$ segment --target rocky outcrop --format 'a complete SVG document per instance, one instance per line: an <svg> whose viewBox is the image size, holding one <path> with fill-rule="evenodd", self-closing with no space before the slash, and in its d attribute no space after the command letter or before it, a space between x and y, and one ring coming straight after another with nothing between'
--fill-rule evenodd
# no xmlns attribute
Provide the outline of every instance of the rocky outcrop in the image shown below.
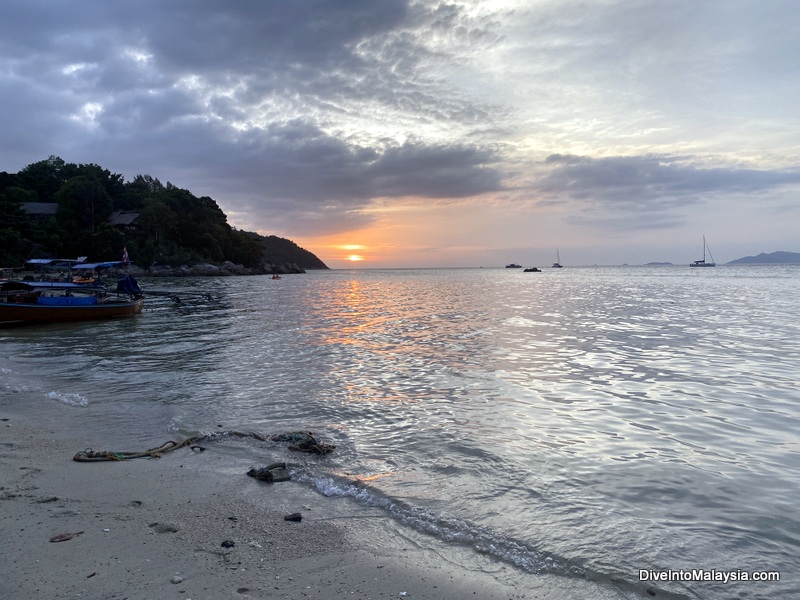
<svg viewBox="0 0 800 600"><path fill-rule="evenodd" d="M282 264L275 264L268 262L261 263L258 267L250 268L227 261L219 265L203 263L190 266L184 265L177 267L162 265L154 265L147 269L138 270L140 275L163 277L223 276L261 275L266 274L290 274L305 273L305 270L294 263Z"/></svg>

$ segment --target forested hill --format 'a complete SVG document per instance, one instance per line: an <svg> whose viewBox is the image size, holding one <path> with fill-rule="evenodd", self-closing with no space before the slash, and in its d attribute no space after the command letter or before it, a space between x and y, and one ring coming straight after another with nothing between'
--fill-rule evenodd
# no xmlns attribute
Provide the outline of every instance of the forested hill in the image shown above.
<svg viewBox="0 0 800 600"><path fill-rule="evenodd" d="M0 172L0 267L19 266L28 258L88 256L89 261L120 260L124 246L133 261L144 269L154 264L177 266L203 263L220 264L228 262L256 270L287 265L303 270L328 268L318 257L287 239L238 230L228 224L226 216L211 197L197 197L189 191L146 175L138 175L130 181L98 165L67 163L59 157L52 156L45 160L28 165L17 173Z"/></svg>

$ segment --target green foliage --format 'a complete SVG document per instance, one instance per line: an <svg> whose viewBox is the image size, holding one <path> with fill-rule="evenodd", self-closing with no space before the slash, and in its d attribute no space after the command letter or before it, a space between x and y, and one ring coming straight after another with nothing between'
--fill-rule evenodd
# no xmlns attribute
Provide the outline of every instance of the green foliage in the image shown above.
<svg viewBox="0 0 800 600"><path fill-rule="evenodd" d="M31 244L25 240L19 231L9 228L0 227L0 267L16 267L22 264L26 258L27 252L31 249Z"/></svg>
<svg viewBox="0 0 800 600"><path fill-rule="evenodd" d="M195 196L189 191L146 175L137 175L131 182L95 164L71 164L54 155L45 160L28 165L16 174L0 173L0 266L17 266L34 255L45 257L88 255L91 261L117 260L121 258L123 246L127 247L131 260L146 268L154 263L173 265L227 261L255 268L264 261L276 264L294 263L303 268L328 268L317 257L286 239L239 231L230 226L224 213L212 198ZM21 207L24 202L53 202L58 204L57 217L43 220L31 217ZM138 215L131 227L117 229L109 223L110 217L121 210Z"/></svg>
<svg viewBox="0 0 800 600"><path fill-rule="evenodd" d="M0 267L14 267L22 264L33 247L32 243L28 238L32 237L35 231L35 225L21 207L21 203L31 201L30 197L34 193L15 187L7 187L0 195Z"/></svg>

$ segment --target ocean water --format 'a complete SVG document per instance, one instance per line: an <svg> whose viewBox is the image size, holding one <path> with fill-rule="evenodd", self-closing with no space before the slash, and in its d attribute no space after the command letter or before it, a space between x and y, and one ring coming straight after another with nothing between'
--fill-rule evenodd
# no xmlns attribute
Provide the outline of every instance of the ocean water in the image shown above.
<svg viewBox="0 0 800 600"><path fill-rule="evenodd" d="M118 431L121 448L141 449L170 438L232 430L267 434L308 429L338 449L327 457L300 457L292 468L292 478L326 496L347 498L354 510L381 514L438 545L486 556L523 580L545 574L597 582L624 598L747 599L800 597L800 267L720 267L702 270L676 266L568 268L532 274L510 269L336 270L273 279L266 277L140 280L144 288L178 292L180 304L161 296L149 298L142 316L112 322L54 325L0 330L0 405L24 402L32 414L67 413L98 434ZM250 438L221 439L233 460L264 464L264 443ZM749 576L754 572L779 572L780 581L685 581L693 569L702 577Z"/></svg>

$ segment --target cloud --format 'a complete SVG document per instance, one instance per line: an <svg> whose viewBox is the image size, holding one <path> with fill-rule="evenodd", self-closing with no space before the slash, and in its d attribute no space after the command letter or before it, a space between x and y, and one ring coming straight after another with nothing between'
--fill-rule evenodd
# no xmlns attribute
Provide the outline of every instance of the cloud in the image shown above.
<svg viewBox="0 0 800 600"><path fill-rule="evenodd" d="M670 229L695 219L701 206L750 195L791 207L798 165L794 99L800 91L793 60L800 48L794 5L784 0L773 3L675 0L668 6L650 2L554 0L485 2L481 0L295 0L192 1L11 0L0 23L1 170L14 171L54 153L71 162L94 162L127 176L146 173L215 199L238 226L305 236L366 227L386 209L415 197L418 206L462 203L485 221L512 214L527 236L532 228L515 215L529 217L532 223L616 229ZM508 228L499 219L491 231Z"/></svg>
<svg viewBox="0 0 800 600"><path fill-rule="evenodd" d="M488 108L458 95L441 80L426 73L453 59L452 43L493 43L485 25L455 5L412 5L400 0L301 0L297 2L140 2L114 6L102 1L76 5L33 0L15 7L14 27L2 24L4 65L0 86L22 85L39 101L11 108L4 118L19 140L34 123L47 121L52 136L36 135L36 142L17 148L32 161L63 152L65 160L97 162L128 175L146 173L213 196L231 212L252 214L249 220L258 224L260 211L273 223L279 210L287 224L295 220L328 230L368 223L369 217L356 214L377 197L457 198L501 189L496 155L486 144L465 142L451 136L454 128L466 133L491 121Z"/></svg>
<svg viewBox="0 0 800 600"><path fill-rule="evenodd" d="M545 159L541 175L534 184L535 192L547 198L568 198L602 204L628 210L660 210L694 204L714 194L744 194L761 192L800 183L800 169L782 170L760 170L736 167L701 168L692 163L692 157L659 155L596 158L581 156L553 154Z"/></svg>

